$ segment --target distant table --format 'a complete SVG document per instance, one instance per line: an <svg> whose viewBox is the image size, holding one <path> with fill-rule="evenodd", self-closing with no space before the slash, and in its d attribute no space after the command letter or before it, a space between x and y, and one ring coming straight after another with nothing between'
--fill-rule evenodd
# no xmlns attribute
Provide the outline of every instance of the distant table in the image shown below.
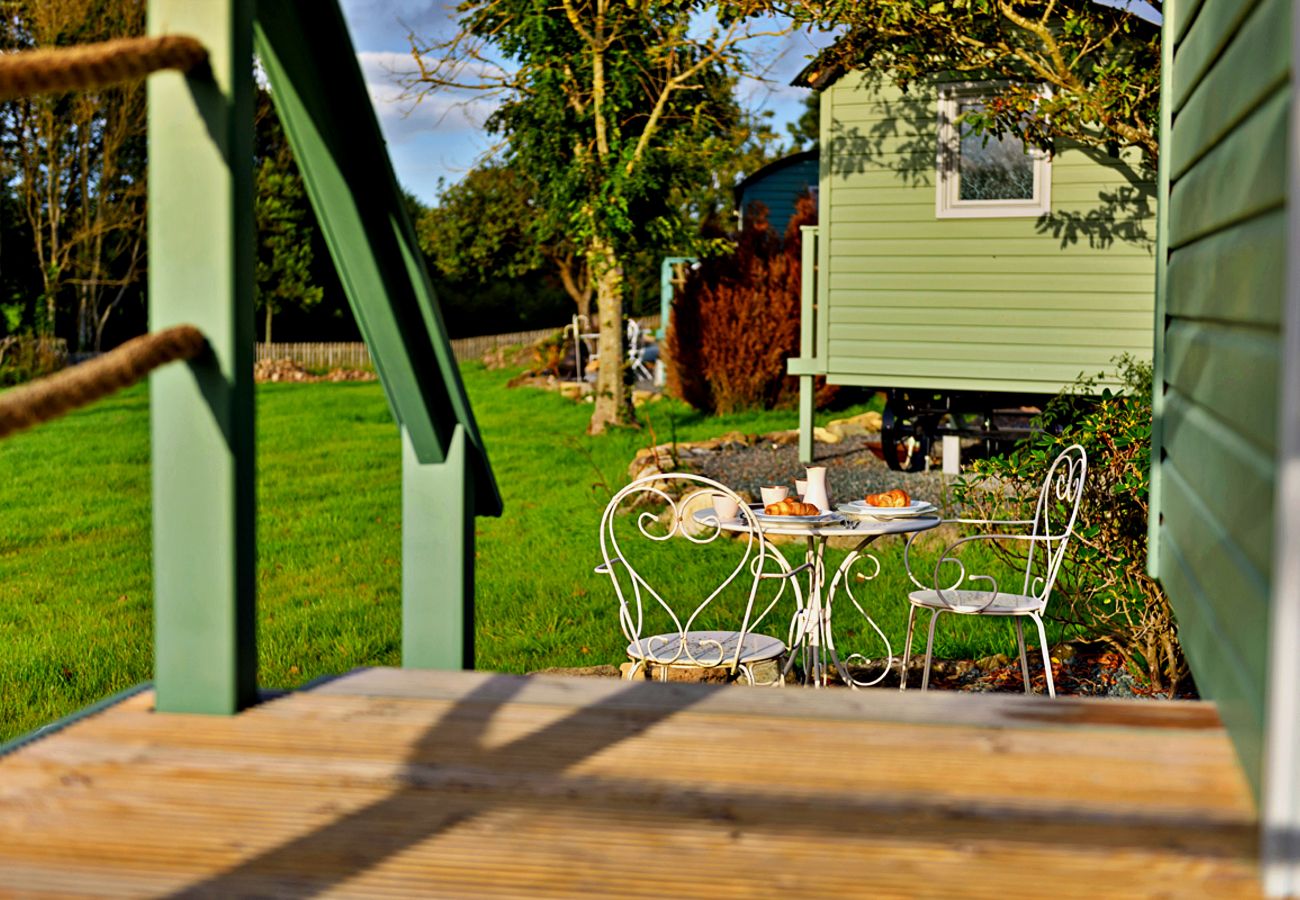
<svg viewBox="0 0 1300 900"><path fill-rule="evenodd" d="M866 547L883 535L906 534L932 529L941 523L939 516L919 516L884 520L863 519L812 527L791 526L787 527L761 523L763 535L787 535L807 538L806 559L808 566L810 585L808 606L796 613L794 644L799 647L807 679L817 687L826 686L832 664L846 685L855 688L872 686L884 678L893 662L892 648L883 632L866 611L848 584L851 571L856 564L865 559L875 563L875 571L864 579L870 581L880 573L880 563L875 557L864 553ZM881 674L871 681L859 681L850 674L846 663L856 658L867 660L863 654L851 653L841 661L834 644L831 625L834 602L838 591L843 591L884 644L888 662ZM827 542L832 537L861 538L837 568L828 586L824 559ZM721 522L721 527L728 531L746 533L750 530L741 519ZM792 646L791 654L784 672L789 673L797 657Z"/></svg>

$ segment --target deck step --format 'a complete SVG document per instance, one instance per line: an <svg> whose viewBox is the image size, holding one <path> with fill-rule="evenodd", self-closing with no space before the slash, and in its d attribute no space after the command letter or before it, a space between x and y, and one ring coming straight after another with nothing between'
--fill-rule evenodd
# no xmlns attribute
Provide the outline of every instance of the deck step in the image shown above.
<svg viewBox="0 0 1300 900"><path fill-rule="evenodd" d="M156 714L149 694L138 695L0 760L0 893L114 895L171 894L223 897L246 895L745 897L797 890L808 896L1013 895L1050 891L1061 896L1255 896L1256 816L1227 739L1210 704L1108 701L837 690L823 691L372 669L273 700L233 718Z"/></svg>

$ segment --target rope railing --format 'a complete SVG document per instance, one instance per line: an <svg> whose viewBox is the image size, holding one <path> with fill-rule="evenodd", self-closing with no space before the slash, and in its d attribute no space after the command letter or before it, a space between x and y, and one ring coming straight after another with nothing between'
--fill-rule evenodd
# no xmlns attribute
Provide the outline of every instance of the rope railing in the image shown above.
<svg viewBox="0 0 1300 900"><path fill-rule="evenodd" d="M207 51L196 38L181 35L122 38L99 43L59 48L39 49L0 54L0 100L10 100L25 96L100 88L142 78L154 72L167 69L187 71L207 61Z"/></svg>
<svg viewBox="0 0 1300 900"><path fill-rule="evenodd" d="M200 330L190 325L181 325L130 340L97 358L0 394L0 438L58 417L138 382L156 368L174 361L192 359L204 352L207 342Z"/></svg>

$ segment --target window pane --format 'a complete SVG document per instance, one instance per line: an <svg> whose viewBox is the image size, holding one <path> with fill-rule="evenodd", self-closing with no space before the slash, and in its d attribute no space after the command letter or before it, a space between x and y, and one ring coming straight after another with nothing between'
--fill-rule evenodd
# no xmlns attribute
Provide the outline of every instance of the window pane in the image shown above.
<svg viewBox="0 0 1300 900"><path fill-rule="evenodd" d="M1026 151L1022 140L1012 136L995 137L991 135L973 133L968 125L961 123L962 134L959 152L959 200L1034 200L1034 161ZM959 115L982 107L976 100L959 103Z"/></svg>

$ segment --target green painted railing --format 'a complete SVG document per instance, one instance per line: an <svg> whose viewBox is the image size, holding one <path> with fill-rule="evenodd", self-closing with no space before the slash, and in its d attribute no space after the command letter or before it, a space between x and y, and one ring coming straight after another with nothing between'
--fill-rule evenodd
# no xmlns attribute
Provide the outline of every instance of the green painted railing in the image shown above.
<svg viewBox="0 0 1300 900"><path fill-rule="evenodd" d="M340 10L335 0L150 0L149 33L194 35L210 50L209 69L155 75L149 85L150 318L154 330L179 322L193 322L207 336L213 352L198 362L159 371L151 379L153 449L156 685L160 710L231 713L256 700L255 536L252 119L254 41L325 238L401 432L403 461L403 664L420 667L456 668L473 666L473 518L501 513L501 501Z"/></svg>

